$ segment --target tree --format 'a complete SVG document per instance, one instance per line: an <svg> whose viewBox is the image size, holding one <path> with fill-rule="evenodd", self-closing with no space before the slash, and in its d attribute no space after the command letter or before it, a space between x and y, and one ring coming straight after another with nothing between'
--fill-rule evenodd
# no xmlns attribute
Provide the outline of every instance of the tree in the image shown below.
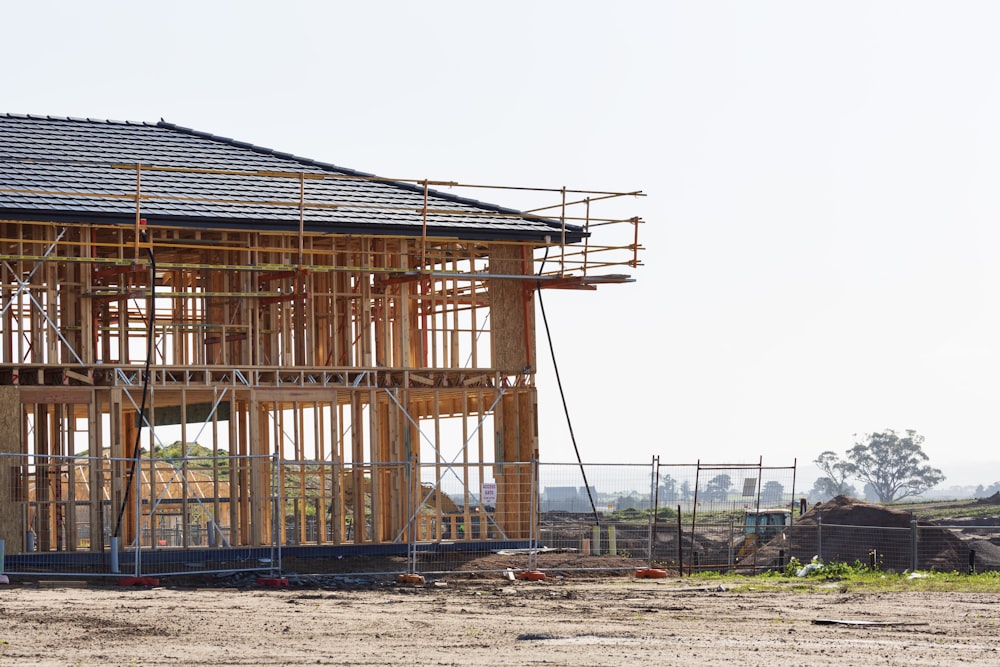
<svg viewBox="0 0 1000 667"><path fill-rule="evenodd" d="M784 488L779 481L772 480L765 483L761 492L761 503L768 506L779 505L783 502Z"/></svg>
<svg viewBox="0 0 1000 667"><path fill-rule="evenodd" d="M1000 481L999 481L984 487L981 483L977 488L975 492L975 498L986 498L1000 492Z"/></svg>
<svg viewBox="0 0 1000 667"><path fill-rule="evenodd" d="M809 499L814 502L824 502L838 495L848 496L854 498L860 498L859 492L855 486L846 483L839 488L832 485L830 479L826 477L822 477L815 480L813 487L806 494Z"/></svg>
<svg viewBox="0 0 1000 667"><path fill-rule="evenodd" d="M941 482L945 478L941 471L926 464L928 457L922 450L923 437L912 430L907 430L903 438L890 429L883 432L868 434L847 451L848 464L846 469L848 473L871 485L872 491L883 504L923 493Z"/></svg>
<svg viewBox="0 0 1000 667"><path fill-rule="evenodd" d="M692 492L691 485L689 481L685 480L680 484L679 494L682 501L686 503L690 501L692 497Z"/></svg>
<svg viewBox="0 0 1000 667"><path fill-rule="evenodd" d="M869 502L874 503L880 502L879 497L872 484L867 482L864 486L863 493L864 500Z"/></svg>
<svg viewBox="0 0 1000 667"><path fill-rule="evenodd" d="M725 502L728 497L728 491L731 486L731 477L725 474L721 474L714 477L706 483L702 493L705 500L710 501Z"/></svg>
<svg viewBox="0 0 1000 667"><path fill-rule="evenodd" d="M851 466L850 462L841 459L832 451L823 451L813 462L824 475L816 481L809 495L817 500L822 501L841 495L856 497L858 492L855 487L847 483Z"/></svg>
<svg viewBox="0 0 1000 667"><path fill-rule="evenodd" d="M659 502L673 502L677 500L678 496L678 486L676 481L668 474L663 477L659 486L658 497Z"/></svg>

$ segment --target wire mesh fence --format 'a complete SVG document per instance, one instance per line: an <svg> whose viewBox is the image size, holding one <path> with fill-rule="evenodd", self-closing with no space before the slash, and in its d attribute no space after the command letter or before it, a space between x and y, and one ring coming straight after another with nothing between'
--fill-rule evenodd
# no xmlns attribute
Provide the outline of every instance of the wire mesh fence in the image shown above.
<svg viewBox="0 0 1000 667"><path fill-rule="evenodd" d="M53 576L110 576L154 574L185 574L279 566L278 544L263 517L255 517L252 532L260 536L251 544L231 544L232 526L242 520L250 527L251 518L228 491L230 473L250 472L263 477L267 494L273 485L267 481L270 457L248 457L114 458L110 457L2 454L0 463L9 483L9 502L4 508L1 530L7 572Z"/></svg>
<svg viewBox="0 0 1000 667"><path fill-rule="evenodd" d="M831 524L820 521L814 524L799 523L787 531L781 543L770 544L760 552L759 562L771 566L779 565L781 560L794 558L805 564L815 557L824 562L840 562L860 565L887 571L916 571L971 572L1000 570L1000 526L959 526L937 525L913 519L907 527Z"/></svg>
<svg viewBox="0 0 1000 667"><path fill-rule="evenodd" d="M9 500L4 506L2 532L6 573L63 576L157 576L233 572L324 574L492 574L624 571L655 567L683 575L706 569L755 572L818 559L895 570L983 571L1000 569L1000 526L944 526L908 518L891 525L850 524L802 514L806 507L796 499L794 466L675 464L561 464L532 462L476 463L354 463L283 461L275 457L204 457L125 459L78 456L3 455L0 461ZM229 493L229 479L243 474L257 497Z"/></svg>
<svg viewBox="0 0 1000 667"><path fill-rule="evenodd" d="M651 465L596 465L549 464L541 466L541 478L544 482L540 495L541 518L540 525L540 539L547 549L580 554L574 565L580 570L621 569L635 569L649 564L651 553L650 529L655 508L655 467Z"/></svg>

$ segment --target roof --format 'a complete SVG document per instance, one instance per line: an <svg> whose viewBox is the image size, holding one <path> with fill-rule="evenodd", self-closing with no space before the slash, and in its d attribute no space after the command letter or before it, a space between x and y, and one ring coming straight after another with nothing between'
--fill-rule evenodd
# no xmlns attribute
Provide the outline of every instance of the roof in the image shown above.
<svg viewBox="0 0 1000 667"><path fill-rule="evenodd" d="M376 178L372 175L159 121L155 123L0 114L0 217L82 223L134 223L137 180L142 195L141 215L150 224L207 228L299 229L300 217L305 231L348 234L421 235L424 224L424 186ZM560 222L532 216L510 209L433 190L427 190L426 235L472 239L541 241L560 232ZM581 226L567 225L566 243L579 242L586 235Z"/></svg>

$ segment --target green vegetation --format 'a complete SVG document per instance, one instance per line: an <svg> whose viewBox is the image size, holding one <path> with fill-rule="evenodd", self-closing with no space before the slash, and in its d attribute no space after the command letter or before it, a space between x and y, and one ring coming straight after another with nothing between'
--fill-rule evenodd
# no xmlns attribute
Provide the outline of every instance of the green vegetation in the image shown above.
<svg viewBox="0 0 1000 667"><path fill-rule="evenodd" d="M1000 515L1000 506L995 504L979 502L975 500L956 500L954 501L929 501L902 503L893 503L890 507L910 512L917 518L923 520L931 520L946 523L948 519L965 519L985 517L995 517Z"/></svg>
<svg viewBox="0 0 1000 667"><path fill-rule="evenodd" d="M864 592L925 591L932 592L947 591L1000 593L1000 572L995 571L970 574L954 572L916 571L890 572L871 567L859 561L852 564L837 562L824 563L815 558L809 563L804 564L793 558L784 570L774 571L754 576L708 572L695 574L690 577L691 581L706 580L715 585L724 585L728 590L741 591L776 589L809 592Z"/></svg>
<svg viewBox="0 0 1000 667"><path fill-rule="evenodd" d="M618 523L631 523L642 524L650 522L651 510L641 509L628 508L603 514L604 519ZM656 518L658 522L676 522L676 511L669 508L659 508L657 512Z"/></svg>
<svg viewBox="0 0 1000 667"><path fill-rule="evenodd" d="M188 470L210 472L218 468L220 479L227 480L229 476L228 463L228 452L220 449L218 458L214 459L212 450L196 443L186 444L180 441L176 441L164 447L158 445L154 446L152 458L159 459L166 459L175 464L185 461Z"/></svg>

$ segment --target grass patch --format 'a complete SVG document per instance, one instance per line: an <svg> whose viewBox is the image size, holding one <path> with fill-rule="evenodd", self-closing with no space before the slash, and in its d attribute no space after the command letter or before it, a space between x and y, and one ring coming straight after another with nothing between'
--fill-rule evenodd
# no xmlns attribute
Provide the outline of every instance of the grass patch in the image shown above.
<svg viewBox="0 0 1000 667"><path fill-rule="evenodd" d="M947 519L962 519L992 517L1000 515L1000 506L988 503L981 503L974 500L957 500L955 501L934 501L895 503L888 506L892 508L909 511L918 519L937 521L947 524Z"/></svg>
<svg viewBox="0 0 1000 667"><path fill-rule="evenodd" d="M956 592L1000 593L1000 572L973 573L922 571L887 572L858 562L851 564L837 562L825 563L814 558L811 562L803 565L794 558L783 571L774 571L751 576L713 572L705 572L692 575L689 580L693 582L703 581L735 591L777 590L826 593L833 592L897 592L901 591Z"/></svg>

